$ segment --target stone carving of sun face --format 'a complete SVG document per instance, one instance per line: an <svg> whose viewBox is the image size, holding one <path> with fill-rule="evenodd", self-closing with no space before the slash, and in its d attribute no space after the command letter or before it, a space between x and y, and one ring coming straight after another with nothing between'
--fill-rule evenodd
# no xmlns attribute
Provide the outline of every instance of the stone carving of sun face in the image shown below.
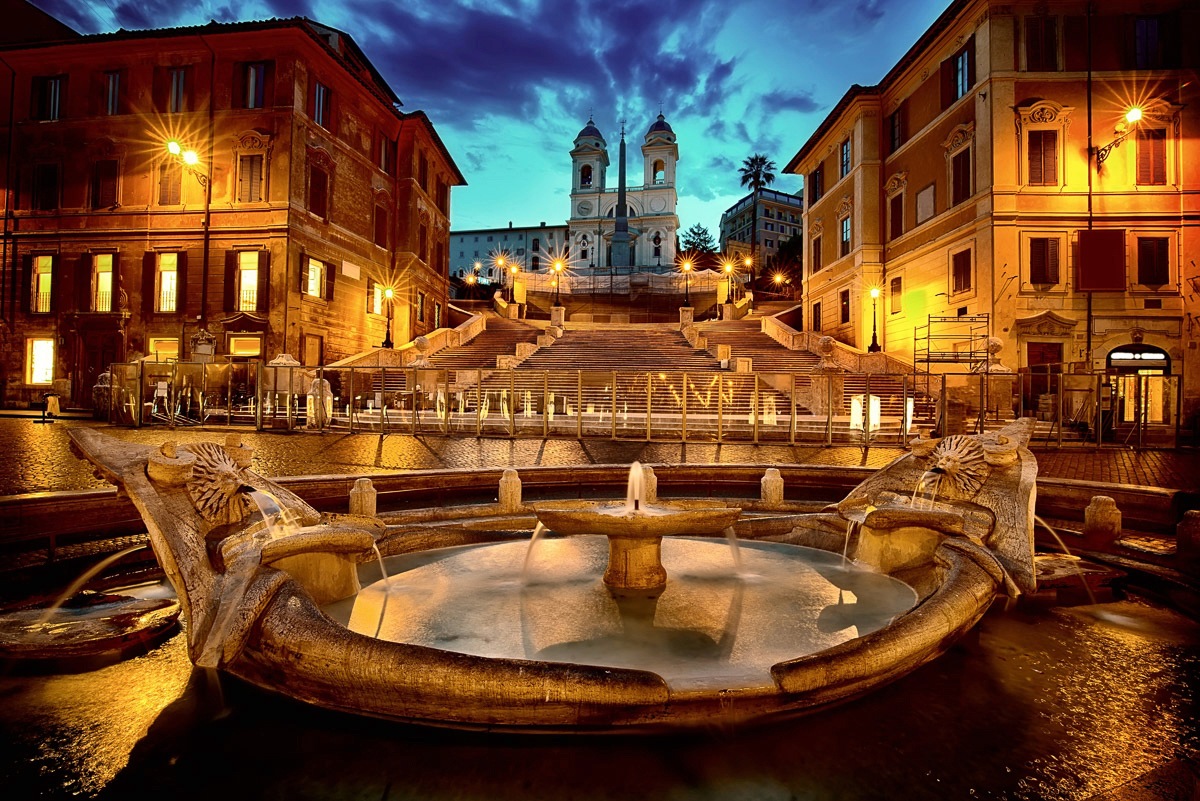
<svg viewBox="0 0 1200 801"><path fill-rule="evenodd" d="M188 489L196 508L205 519L213 523L233 523L243 518L247 511L240 492L243 485L242 470L225 451L223 447L214 443L199 443L189 448L197 457Z"/></svg>
<svg viewBox="0 0 1200 801"><path fill-rule="evenodd" d="M963 435L953 435L940 440L929 456L927 471L943 475L938 491L939 495L962 500L971 498L977 493L990 473L990 469L985 460L983 448L975 438Z"/></svg>

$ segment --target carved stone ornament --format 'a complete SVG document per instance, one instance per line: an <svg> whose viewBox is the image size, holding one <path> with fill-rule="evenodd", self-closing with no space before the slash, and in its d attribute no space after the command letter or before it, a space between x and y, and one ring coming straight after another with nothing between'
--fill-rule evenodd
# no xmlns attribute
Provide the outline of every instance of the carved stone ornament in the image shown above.
<svg viewBox="0 0 1200 801"><path fill-rule="evenodd" d="M1034 123L1053 123L1057 118L1057 112L1052 108L1045 106L1039 106L1032 111L1029 116L1030 121Z"/></svg>
<svg viewBox="0 0 1200 801"><path fill-rule="evenodd" d="M230 457L223 447L214 443L199 443L189 448L196 457L188 487L194 506L203 518L214 523L230 523L241 519L246 515L241 488L243 484L242 468Z"/></svg>
<svg viewBox="0 0 1200 801"><path fill-rule="evenodd" d="M848 216L851 212L852 208L852 201L849 195L843 196L836 209L835 214L836 217L840 218Z"/></svg>
<svg viewBox="0 0 1200 801"><path fill-rule="evenodd" d="M942 144L946 150L948 155L953 153L970 144L974 140L975 124L972 120L972 122L961 124L954 128Z"/></svg>
<svg viewBox="0 0 1200 801"><path fill-rule="evenodd" d="M1015 320L1013 324L1013 333L1019 336L1037 335L1042 336L1067 337L1072 335L1079 321L1058 314L1052 310L1047 309L1031 316Z"/></svg>
<svg viewBox="0 0 1200 801"><path fill-rule="evenodd" d="M982 446L976 438L963 435L952 435L941 440L930 454L928 470L942 475L938 494L955 499L969 499L979 491L990 472Z"/></svg>
<svg viewBox="0 0 1200 801"><path fill-rule="evenodd" d="M333 160L327 151L322 148L309 148L307 152L307 156L309 164L324 170L328 173L332 172L333 164Z"/></svg>
<svg viewBox="0 0 1200 801"><path fill-rule="evenodd" d="M896 173L889 177L885 186L885 196L891 196L905 189L907 185L907 171L902 171Z"/></svg>
<svg viewBox="0 0 1200 801"><path fill-rule="evenodd" d="M823 232L823 218L819 217L809 221L809 237L815 237L820 236Z"/></svg>

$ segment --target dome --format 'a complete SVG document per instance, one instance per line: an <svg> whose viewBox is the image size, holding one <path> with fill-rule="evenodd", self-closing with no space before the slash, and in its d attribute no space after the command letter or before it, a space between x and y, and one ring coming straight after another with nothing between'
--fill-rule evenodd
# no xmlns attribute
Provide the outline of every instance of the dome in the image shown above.
<svg viewBox="0 0 1200 801"><path fill-rule="evenodd" d="M585 127L577 134L576 141L585 138L594 138L600 140L601 144L605 142L603 135L595 125L593 119L590 117Z"/></svg>
<svg viewBox="0 0 1200 801"><path fill-rule="evenodd" d="M673 130L670 125L666 121L664 116L661 112L657 118L657 119L650 127L647 133L647 136L658 132L671 133L673 134Z"/></svg>

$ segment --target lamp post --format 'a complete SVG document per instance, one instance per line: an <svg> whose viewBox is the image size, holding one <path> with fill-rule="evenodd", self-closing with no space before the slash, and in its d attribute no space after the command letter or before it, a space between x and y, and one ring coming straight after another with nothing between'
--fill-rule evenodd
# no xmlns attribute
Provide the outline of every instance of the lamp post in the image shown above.
<svg viewBox="0 0 1200 801"><path fill-rule="evenodd" d="M723 272L726 274L728 287L728 298L729 302L735 302L735 286L734 265L732 261L725 259L722 263Z"/></svg>
<svg viewBox="0 0 1200 801"><path fill-rule="evenodd" d="M872 299L872 337L871 342L867 349L868 353L875 353L881 350L877 337L877 302L880 295L880 291L878 287L872 287L870 290L870 295Z"/></svg>
<svg viewBox="0 0 1200 801"><path fill-rule="evenodd" d="M514 263L510 263L509 268L511 274L510 289L510 302L515 303L515 288L516 276L519 270L518 265Z"/></svg>
<svg viewBox="0 0 1200 801"><path fill-rule="evenodd" d="M661 243L662 241L660 233L656 231L652 240L655 248L656 264L657 267L661 267Z"/></svg>
<svg viewBox="0 0 1200 801"><path fill-rule="evenodd" d="M754 279L753 272L753 260L751 256L747 255L743 260L743 264L746 270L748 278L747 279L751 289L751 302L753 299L753 283Z"/></svg>
<svg viewBox="0 0 1200 801"><path fill-rule="evenodd" d="M199 321L200 329L197 336L209 337L206 327L208 280L210 257L210 243L211 201L209 171L211 173L211 153L208 164L208 171L202 172L197 166L201 160L195 150L184 148L178 140L173 139L166 141L166 148L170 156L174 158L197 179L204 193L204 210L202 228L202 268L203 290L201 294Z"/></svg>
<svg viewBox="0 0 1200 801"><path fill-rule="evenodd" d="M386 305L385 309L386 319L386 332L381 347L388 349L392 349L394 345L392 338L393 305L394 289L390 286L385 288L383 294Z"/></svg>
<svg viewBox="0 0 1200 801"><path fill-rule="evenodd" d="M564 265L562 259L556 259L553 263L553 270L555 274L554 284L555 292L554 304L556 307L561 305L560 300L560 287Z"/></svg>
<svg viewBox="0 0 1200 801"><path fill-rule="evenodd" d="M507 271L506 267L507 259L502 253L494 257L494 265L499 274L498 276L500 279L503 287L506 277Z"/></svg>
<svg viewBox="0 0 1200 801"><path fill-rule="evenodd" d="M690 273L692 269L692 262L686 258L682 263L682 269L685 275L685 296L684 307L690 307Z"/></svg>
<svg viewBox="0 0 1200 801"><path fill-rule="evenodd" d="M1101 171L1104 162L1112 150L1120 145L1136 128L1142 117L1143 112L1140 107L1135 106L1128 109L1121 122L1117 124L1114 133L1116 137L1112 142L1095 150L1096 166L1097 173Z"/></svg>

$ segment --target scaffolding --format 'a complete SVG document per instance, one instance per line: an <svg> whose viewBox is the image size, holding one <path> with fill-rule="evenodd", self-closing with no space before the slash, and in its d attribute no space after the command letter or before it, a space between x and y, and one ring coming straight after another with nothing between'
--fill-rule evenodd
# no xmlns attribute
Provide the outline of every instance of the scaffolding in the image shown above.
<svg viewBox="0 0 1200 801"><path fill-rule="evenodd" d="M987 343L989 327L989 314L955 316L928 316L926 324L914 327L914 372L930 372L932 364L968 364L974 369L987 363Z"/></svg>

